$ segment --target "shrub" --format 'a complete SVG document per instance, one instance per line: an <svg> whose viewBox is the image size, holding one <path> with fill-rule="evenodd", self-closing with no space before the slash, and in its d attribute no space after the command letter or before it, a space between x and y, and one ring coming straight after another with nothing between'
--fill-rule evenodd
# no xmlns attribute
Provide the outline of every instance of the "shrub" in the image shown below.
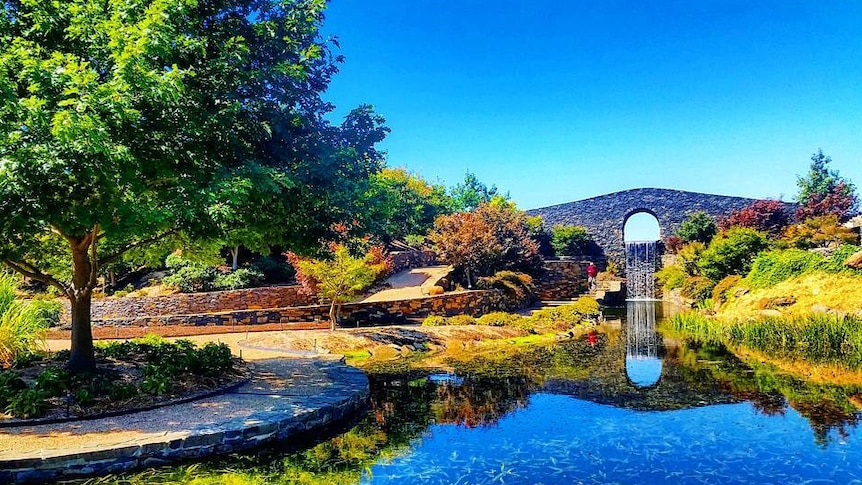
<svg viewBox="0 0 862 485"><path fill-rule="evenodd" d="M167 286L176 288L181 292L186 293L210 291L214 289L213 282L218 274L218 271L212 267L199 264L194 264L190 263L182 266L172 274L163 278L162 283Z"/></svg>
<svg viewBox="0 0 862 485"><path fill-rule="evenodd" d="M773 250L760 253L754 261L751 270L745 279L752 288L761 288L773 286L780 282L802 274L815 268L824 258L820 255L813 252L797 249L790 249L786 250Z"/></svg>
<svg viewBox="0 0 862 485"><path fill-rule="evenodd" d="M655 275L657 282L666 290L673 290L679 288L681 288L687 276L684 270L678 265L669 265L660 269Z"/></svg>
<svg viewBox="0 0 862 485"><path fill-rule="evenodd" d="M727 217L720 220L719 225L722 230L727 230L733 227L745 227L775 235L781 232L789 222L789 216L785 211L783 202L775 200L758 200L744 208L734 211Z"/></svg>
<svg viewBox="0 0 862 485"><path fill-rule="evenodd" d="M544 309L533 313L531 316L523 319L520 326L536 332L542 332L570 328L581 324L587 321L592 321L599 316L600 312L598 303L595 299L588 297L582 297L573 303Z"/></svg>
<svg viewBox="0 0 862 485"><path fill-rule="evenodd" d="M430 327L433 326L443 326L447 325L447 320L445 317L437 315L430 315L424 319L421 325Z"/></svg>
<svg viewBox="0 0 862 485"><path fill-rule="evenodd" d="M832 273L841 273L862 274L862 271L855 270L846 266L846 262L852 255L860 250L860 246L845 244L824 258L815 265L815 269Z"/></svg>
<svg viewBox="0 0 862 485"><path fill-rule="evenodd" d="M856 243L858 236L853 231L841 225L836 215L809 218L798 224L787 226L782 235L782 240L792 246L797 248L806 249L818 247L827 247L832 245L849 244Z"/></svg>
<svg viewBox="0 0 862 485"><path fill-rule="evenodd" d="M5 409L16 395L22 390L27 389L27 384L14 373L10 371L2 371L0 374L0 409Z"/></svg>
<svg viewBox="0 0 862 485"><path fill-rule="evenodd" d="M16 299L17 281L12 275L0 274L0 366L9 367L23 355L34 352L42 346L44 331L47 326L45 319L39 314L41 307Z"/></svg>
<svg viewBox="0 0 862 485"><path fill-rule="evenodd" d="M670 254L677 254L682 247L683 247L684 243L680 237L675 235L671 235L665 239L664 244L666 251Z"/></svg>
<svg viewBox="0 0 862 485"><path fill-rule="evenodd" d="M567 225L557 225L552 228L551 245L557 256L579 256L587 253L592 240L585 228L581 226Z"/></svg>
<svg viewBox="0 0 862 485"><path fill-rule="evenodd" d="M27 389L20 392L12 399L5 410L17 418L26 419L35 418L41 416L48 408L48 404L46 396L44 392L38 389Z"/></svg>
<svg viewBox="0 0 862 485"><path fill-rule="evenodd" d="M60 322L60 318L62 310L62 305L59 301L53 300L33 300L29 304L34 318L39 321L39 325L44 328L48 328L58 326Z"/></svg>
<svg viewBox="0 0 862 485"><path fill-rule="evenodd" d="M716 236L704 252L700 255L697 264L703 275L716 282L729 275L736 274L748 274L755 256L767 247L767 241L763 234L752 229L737 227Z"/></svg>
<svg viewBox="0 0 862 485"><path fill-rule="evenodd" d="M724 278L718 283L715 286L712 291L712 299L714 303L720 306L727 302L729 297L729 291L742 279L740 275L731 275Z"/></svg>
<svg viewBox="0 0 862 485"><path fill-rule="evenodd" d="M519 321L523 318L519 315L506 312L493 312L480 316L477 320L477 325L495 326L499 327L506 326L516 326Z"/></svg>
<svg viewBox="0 0 862 485"><path fill-rule="evenodd" d="M619 264L615 261L608 259L606 267L605 272L613 276L620 276L621 273Z"/></svg>
<svg viewBox="0 0 862 485"><path fill-rule="evenodd" d="M198 350L196 358L190 367L190 371L196 374L211 377L216 377L224 374L230 371L233 367L233 359L230 347L226 344L222 343L218 344L211 342Z"/></svg>
<svg viewBox="0 0 862 485"><path fill-rule="evenodd" d="M70 375L65 371L56 367L48 367L35 378L35 388L43 392L47 396L61 396L69 389L70 379Z"/></svg>
<svg viewBox="0 0 862 485"><path fill-rule="evenodd" d="M500 271L493 276L480 278L477 282L477 288L486 290L493 289L500 290L505 299L507 309L516 309L525 307L535 300L535 288L532 277L524 273L520 273L509 271Z"/></svg>
<svg viewBox="0 0 862 485"><path fill-rule="evenodd" d="M706 247L703 243L695 241L684 246L677 254L677 258L678 264L687 276L696 276L700 274L700 270L697 263Z"/></svg>
<svg viewBox="0 0 862 485"><path fill-rule="evenodd" d="M701 210L690 215L683 221L677 234L685 243L698 242L705 244L709 243L717 232L717 228L714 219Z"/></svg>
<svg viewBox="0 0 862 485"><path fill-rule="evenodd" d="M476 318L470 315L462 314L458 314L460 315L455 315L446 319L448 325L462 326L465 325L476 325L477 321Z"/></svg>
<svg viewBox="0 0 862 485"><path fill-rule="evenodd" d="M697 302L701 302L711 297L714 284L710 279L698 276L693 276L685 279L681 289L681 295Z"/></svg>
<svg viewBox="0 0 862 485"><path fill-rule="evenodd" d="M232 290L251 287L260 284L264 279L263 273L255 269L244 268L240 268L228 273L219 273L214 277L212 285L215 289L222 290Z"/></svg>
<svg viewBox="0 0 862 485"><path fill-rule="evenodd" d="M141 390L146 393L158 396L166 394L171 390L172 386L170 376L160 373L159 369L152 366L148 366L144 368L144 378L141 384Z"/></svg>

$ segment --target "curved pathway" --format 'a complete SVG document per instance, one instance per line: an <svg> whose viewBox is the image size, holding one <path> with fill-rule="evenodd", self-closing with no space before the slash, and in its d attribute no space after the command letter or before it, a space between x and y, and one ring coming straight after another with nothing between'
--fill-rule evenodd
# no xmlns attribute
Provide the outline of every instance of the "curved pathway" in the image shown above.
<svg viewBox="0 0 862 485"><path fill-rule="evenodd" d="M114 472L247 449L277 441L289 440L300 434L345 419L365 407L368 396L368 380L364 373L342 363L340 358L321 359L269 358L251 362L252 377L249 382L227 393L186 403L120 416L52 425L43 425L0 429L0 483L18 483L53 480Z"/></svg>

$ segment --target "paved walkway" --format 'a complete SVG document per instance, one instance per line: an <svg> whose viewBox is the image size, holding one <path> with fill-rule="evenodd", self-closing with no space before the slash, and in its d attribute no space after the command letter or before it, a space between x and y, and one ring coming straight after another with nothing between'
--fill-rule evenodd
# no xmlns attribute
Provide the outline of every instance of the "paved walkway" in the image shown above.
<svg viewBox="0 0 862 485"><path fill-rule="evenodd" d="M429 267L416 268L402 271L388 278L386 282L391 288L375 293L362 301L369 302L392 301L427 296L431 286L435 286L441 279L451 273L453 267L447 266L433 266Z"/></svg>
<svg viewBox="0 0 862 485"><path fill-rule="evenodd" d="M251 381L231 392L186 403L120 416L60 424L0 429L0 483L23 483L29 481L44 481L98 474L175 462L179 460L248 449L278 440L282 441L348 417L365 406L368 395L368 380L361 371L345 365L337 358L302 359L281 357L250 362L253 373Z"/></svg>

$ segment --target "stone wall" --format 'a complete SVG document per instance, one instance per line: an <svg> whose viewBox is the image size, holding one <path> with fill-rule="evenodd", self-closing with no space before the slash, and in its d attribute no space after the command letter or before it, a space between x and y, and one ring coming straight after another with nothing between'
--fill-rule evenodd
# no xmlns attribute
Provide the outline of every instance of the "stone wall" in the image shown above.
<svg viewBox="0 0 862 485"><path fill-rule="evenodd" d="M464 291L420 298L381 302L355 303L343 304L341 310L342 325L349 326L395 323L405 322L407 318L422 318L432 314L448 316L459 314L477 316L504 308L503 296L497 291ZM94 325L101 327L124 326L135 326L142 327L176 325L201 326L236 326L280 323L288 325L303 322L328 319L329 305L309 305L293 307L239 310L209 313L126 317L94 320Z"/></svg>
<svg viewBox="0 0 862 485"><path fill-rule="evenodd" d="M544 266L544 273L534 280L537 288L537 295L539 300L548 301L556 301L572 299L587 290L587 284L585 268L586 264L579 261L567 260L546 260Z"/></svg>
<svg viewBox="0 0 862 485"><path fill-rule="evenodd" d="M300 286L294 285L199 293L184 293L152 297L131 297L94 299L92 303L92 319L97 320L116 318L132 319L144 316L183 315L243 310L305 306L316 302L315 298L302 294ZM60 321L69 322L70 318L68 302L63 299L64 311Z"/></svg>
<svg viewBox="0 0 862 485"><path fill-rule="evenodd" d="M756 199L653 188L639 188L527 211L529 215L539 215L543 217L544 223L549 228L558 224L584 226L604 253L595 255L598 264L608 258L624 263L623 231L625 222L631 215L641 212L652 214L659 221L661 239L676 233L683 221L692 213L702 211L716 218L728 215L732 211L745 207L756 201ZM792 215L797 204L785 203L785 211Z"/></svg>
<svg viewBox="0 0 862 485"><path fill-rule="evenodd" d="M395 273L408 269L437 265L436 254L432 251L424 251L414 250L412 251L402 251L390 253L393 267L392 272Z"/></svg>

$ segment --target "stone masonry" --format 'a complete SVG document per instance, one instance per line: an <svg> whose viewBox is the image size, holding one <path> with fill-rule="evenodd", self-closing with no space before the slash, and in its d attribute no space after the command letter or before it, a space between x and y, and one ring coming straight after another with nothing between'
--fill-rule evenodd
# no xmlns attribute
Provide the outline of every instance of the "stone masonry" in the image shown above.
<svg viewBox="0 0 862 485"><path fill-rule="evenodd" d="M341 312L342 326L396 323L404 322L408 318L421 318L432 314L448 316L459 314L477 316L504 308L503 298L498 291L481 290L449 293L441 295L393 301L342 304ZM100 327L127 326L147 327L173 325L204 326L235 326L279 323L288 324L328 319L329 304L291 307L240 310L180 315L170 315L140 316L94 320L93 324Z"/></svg>
<svg viewBox="0 0 862 485"><path fill-rule="evenodd" d="M544 273L534 280L536 286L538 299L544 301L559 301L572 299L587 290L585 269L586 263L572 260L546 260L544 266Z"/></svg>
<svg viewBox="0 0 862 485"><path fill-rule="evenodd" d="M746 207L758 199L708 194L676 190L652 188L638 188L567 203L527 211L530 216L539 215L543 217L544 223L549 228L555 225L576 225L585 227L604 253L595 256L599 263L609 258L618 262L624 261L623 231L625 223L630 216L642 212L649 213L657 218L660 228L660 235L662 239L674 234L686 218L694 212L702 211L716 218L729 215L733 211ZM796 204L785 203L786 211L791 215L795 209Z"/></svg>

